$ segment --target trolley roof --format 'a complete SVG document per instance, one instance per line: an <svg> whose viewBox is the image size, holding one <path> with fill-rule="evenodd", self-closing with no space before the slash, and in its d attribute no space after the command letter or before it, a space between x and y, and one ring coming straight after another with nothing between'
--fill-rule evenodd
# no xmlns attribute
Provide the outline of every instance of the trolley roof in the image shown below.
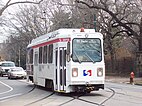
<svg viewBox="0 0 142 106"><path fill-rule="evenodd" d="M41 43L42 43L52 40L59 38L67 38L71 37L72 34L89 33L90 34L99 33L94 31L96 30L92 29L84 29L84 32L81 32L81 29L66 29L62 28L64 29L59 29L57 30L46 34L38 37L32 40L32 41L28 46L27 48L37 45ZM99 34L100 36L102 35L100 34Z"/></svg>

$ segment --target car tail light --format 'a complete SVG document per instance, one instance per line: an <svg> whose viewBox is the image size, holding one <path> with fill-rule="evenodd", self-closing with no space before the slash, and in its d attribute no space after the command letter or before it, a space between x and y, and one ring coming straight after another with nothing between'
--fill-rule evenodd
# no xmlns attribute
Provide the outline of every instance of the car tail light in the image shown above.
<svg viewBox="0 0 142 106"><path fill-rule="evenodd" d="M72 68L72 77L77 77L78 75L78 68Z"/></svg>
<svg viewBox="0 0 142 106"><path fill-rule="evenodd" d="M97 68L97 75L98 77L102 77L103 75L103 68Z"/></svg>

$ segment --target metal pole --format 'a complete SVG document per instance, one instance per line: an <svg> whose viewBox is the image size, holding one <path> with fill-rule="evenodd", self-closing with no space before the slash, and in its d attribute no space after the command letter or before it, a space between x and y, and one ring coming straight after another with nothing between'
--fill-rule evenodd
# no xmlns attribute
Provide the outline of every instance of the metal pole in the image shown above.
<svg viewBox="0 0 142 106"><path fill-rule="evenodd" d="M47 20L46 15L46 11L44 11L43 14L44 14L44 18L43 18L45 22L45 30L47 34L47 22L46 18Z"/></svg>
<svg viewBox="0 0 142 106"><path fill-rule="evenodd" d="M20 66L20 47L19 49L19 68Z"/></svg>
<svg viewBox="0 0 142 106"><path fill-rule="evenodd" d="M96 32L96 14L94 14L94 28Z"/></svg>

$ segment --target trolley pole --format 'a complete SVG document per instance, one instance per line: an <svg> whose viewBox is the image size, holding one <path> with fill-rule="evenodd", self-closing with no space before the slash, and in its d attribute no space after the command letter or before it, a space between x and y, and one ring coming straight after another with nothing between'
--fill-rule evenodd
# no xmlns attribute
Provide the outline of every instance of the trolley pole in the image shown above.
<svg viewBox="0 0 142 106"><path fill-rule="evenodd" d="M94 14L94 28L96 32L96 14Z"/></svg>

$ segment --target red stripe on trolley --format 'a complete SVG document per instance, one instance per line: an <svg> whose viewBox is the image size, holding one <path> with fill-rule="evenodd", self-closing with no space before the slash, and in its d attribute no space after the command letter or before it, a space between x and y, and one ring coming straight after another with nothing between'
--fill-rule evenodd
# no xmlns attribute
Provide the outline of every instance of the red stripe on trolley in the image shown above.
<svg viewBox="0 0 142 106"><path fill-rule="evenodd" d="M56 39L46 42L38 44L34 46L31 47L34 48L40 47L51 44L59 42L67 42L71 40L71 38L60 38Z"/></svg>

